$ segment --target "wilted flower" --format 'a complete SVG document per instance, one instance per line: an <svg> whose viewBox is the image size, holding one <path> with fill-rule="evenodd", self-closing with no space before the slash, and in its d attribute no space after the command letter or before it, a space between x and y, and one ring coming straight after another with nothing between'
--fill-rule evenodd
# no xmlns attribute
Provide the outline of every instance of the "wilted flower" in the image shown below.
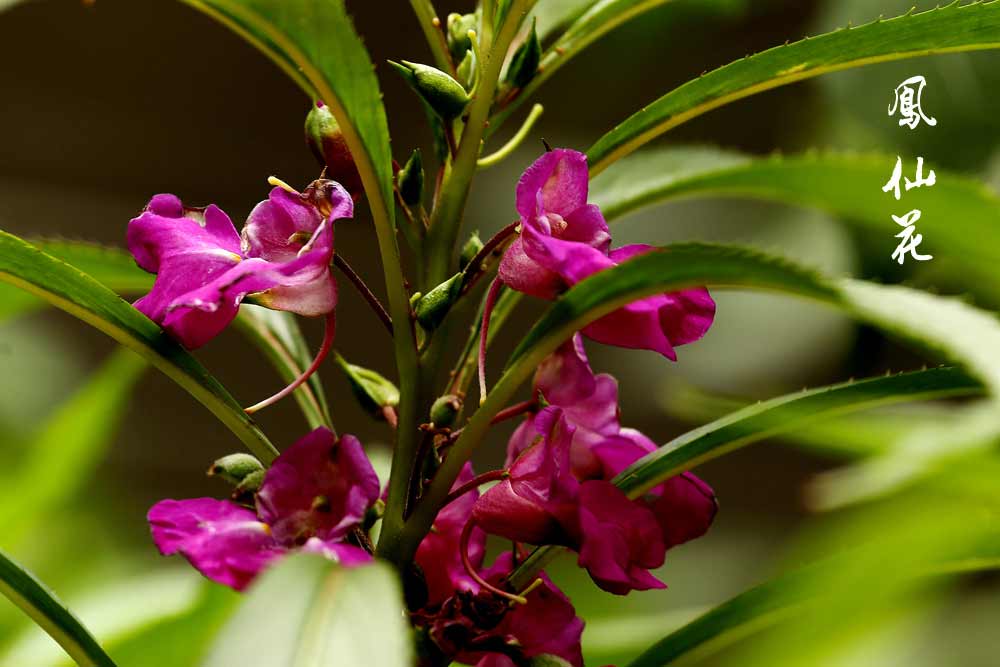
<svg viewBox="0 0 1000 667"><path fill-rule="evenodd" d="M261 305L309 316L331 313L336 303L336 287L329 267L334 251L333 221L353 215L353 201L341 186L331 181L317 181L302 195L277 187L251 212L241 238L227 215L214 204L202 209L185 207L175 195L163 194L153 197L142 214L129 223L127 245L141 268L158 275L150 293L136 302L135 306L189 349L200 347L219 334L234 318L245 296L253 294Z"/></svg>
<svg viewBox="0 0 1000 667"><path fill-rule="evenodd" d="M346 435L337 440L329 429L319 428L299 440L279 456L268 470L256 498L256 511L229 501L206 498L161 501L151 508L148 515L154 541L163 555L182 554L206 577L238 590L245 588L264 568L290 551L298 549L319 553L346 566L368 562L371 558L367 551L344 541L351 531L359 525L379 494L379 481L359 441L354 436Z"/></svg>
<svg viewBox="0 0 1000 667"><path fill-rule="evenodd" d="M509 247L501 260L498 279L513 289L545 299L552 299L584 278L649 250L650 246L632 245L612 250L608 227L598 207L587 203L589 178L585 155L567 148L547 152L525 171L517 185L516 202L522 233ZM654 350L671 359L676 359L675 346L693 342L704 335L714 319L715 304L705 288L695 288L640 299L601 318L584 328L583 333L594 340L622 347Z"/></svg>

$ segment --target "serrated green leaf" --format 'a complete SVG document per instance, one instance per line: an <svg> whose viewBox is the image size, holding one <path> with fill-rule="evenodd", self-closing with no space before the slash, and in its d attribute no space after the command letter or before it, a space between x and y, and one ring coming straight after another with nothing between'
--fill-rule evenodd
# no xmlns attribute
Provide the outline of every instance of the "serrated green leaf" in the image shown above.
<svg viewBox="0 0 1000 667"><path fill-rule="evenodd" d="M110 289L120 294L126 294L146 292L152 287L154 277L138 267L131 255L121 249L80 241L45 239L34 239L30 242L37 248L87 274ZM45 305L45 301L11 285L0 283L0 321Z"/></svg>
<svg viewBox="0 0 1000 667"><path fill-rule="evenodd" d="M315 554L299 554L288 557L267 572L250 591L244 603L224 629L217 643L204 663L204 667L273 667L278 665L290 667L333 667L341 665L377 665L381 667L409 667L413 661L409 629L404 620L402 594L394 570L382 561L348 569Z"/></svg>
<svg viewBox="0 0 1000 667"><path fill-rule="evenodd" d="M56 509L91 479L91 473L108 447L122 420L135 384L146 367L145 362L130 351L118 349L76 394L57 410L41 429L37 436L29 441L21 462L13 470L5 470L0 480L4 493L0 500L0 525L3 529L5 543L12 544L44 514Z"/></svg>
<svg viewBox="0 0 1000 667"><path fill-rule="evenodd" d="M84 626L46 586L0 551L0 592L16 605L57 642L80 667L116 667L114 663Z"/></svg>
<svg viewBox="0 0 1000 667"><path fill-rule="evenodd" d="M876 63L934 54L1000 48L1000 1L959 6L957 2L943 8L871 23L860 27L841 30L772 49L729 64L678 87L634 114L601 138L587 151L592 175L601 172L609 165L669 130L704 113L754 94L830 72Z"/></svg>
<svg viewBox="0 0 1000 667"><path fill-rule="evenodd" d="M1000 258L1000 229L995 222L1000 216L1000 196L978 180L936 169L936 185L907 191L900 202L881 188L890 178L897 155L811 154L754 158L737 152L706 148L676 148L637 152L594 180L591 197L609 220L622 217L638 209L678 198L698 196L746 197L821 209L849 223L883 234L887 261L898 242L892 237L898 229L892 219L916 208L923 212L918 225L925 238L924 250L940 258L952 257L974 273L967 277L971 287L994 293ZM904 157L904 175L914 176L917 160ZM934 166L925 163L924 175Z"/></svg>
<svg viewBox="0 0 1000 667"><path fill-rule="evenodd" d="M270 462L278 454L261 430L248 418L239 404L215 378L211 376L197 360L170 338L154 323L107 288L83 272L41 251L16 236L0 231L0 280L25 290L93 326L139 354L190 393L214 414L262 461Z"/></svg>

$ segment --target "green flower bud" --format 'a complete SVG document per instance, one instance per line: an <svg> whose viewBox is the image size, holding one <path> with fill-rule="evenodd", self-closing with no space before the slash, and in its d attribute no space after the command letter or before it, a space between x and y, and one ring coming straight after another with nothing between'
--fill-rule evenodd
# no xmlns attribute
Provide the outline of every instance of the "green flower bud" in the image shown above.
<svg viewBox="0 0 1000 667"><path fill-rule="evenodd" d="M460 255L460 267L463 271L478 254L484 246L477 230L470 237L462 247Z"/></svg>
<svg viewBox="0 0 1000 667"><path fill-rule="evenodd" d="M398 172L397 181L401 197L404 203L410 206L418 205L422 199L424 184L424 172L421 152L418 147L413 153L402 169Z"/></svg>
<svg viewBox="0 0 1000 667"><path fill-rule="evenodd" d="M338 123L328 107L321 101L317 101L306 117L304 130L307 144L319 163L326 167L326 178L336 181L343 185L353 197L357 198L363 191L361 178Z"/></svg>
<svg viewBox="0 0 1000 667"><path fill-rule="evenodd" d="M207 472L208 476L216 476L233 485L239 485L248 477L256 473L264 473L264 467L259 460L250 454L240 453L235 453L222 457L214 462Z"/></svg>
<svg viewBox="0 0 1000 667"><path fill-rule="evenodd" d="M437 328L461 292L462 282L462 273L457 273L446 281L435 287L418 301L414 308L417 320L425 330L431 331Z"/></svg>
<svg viewBox="0 0 1000 667"><path fill-rule="evenodd" d="M533 79L538 70L542 53L541 45L536 30L536 22L533 21L531 31L526 39L515 52L508 67L504 81L516 88L523 88Z"/></svg>
<svg viewBox="0 0 1000 667"><path fill-rule="evenodd" d="M462 401L458 396L451 394L446 394L436 399L431 408L430 413L430 418L433 425L438 428L448 428L453 424L462 406Z"/></svg>
<svg viewBox="0 0 1000 667"><path fill-rule="evenodd" d="M476 76L478 73L474 51L468 50L456 70L459 82L464 86L466 90L470 90L474 87Z"/></svg>
<svg viewBox="0 0 1000 667"><path fill-rule="evenodd" d="M413 88L443 120L450 121L460 116L470 101L468 94L461 84L446 73L433 67L421 64L404 61L400 63L389 61L404 77Z"/></svg>
<svg viewBox="0 0 1000 667"><path fill-rule="evenodd" d="M386 419L386 408L393 408L398 405L400 398L399 390L391 381L375 371L351 364L337 353L334 359L348 378L352 391L364 409L378 419Z"/></svg>
<svg viewBox="0 0 1000 667"><path fill-rule="evenodd" d="M477 29L477 19L474 13L463 15L452 13L447 16L447 32L446 32L448 47L454 61L458 62L463 58L464 54L472 49L471 41L468 35L469 31Z"/></svg>
<svg viewBox="0 0 1000 667"><path fill-rule="evenodd" d="M261 488L267 471L259 470L248 475L239 483L236 486L233 492L232 497L236 499L251 497Z"/></svg>

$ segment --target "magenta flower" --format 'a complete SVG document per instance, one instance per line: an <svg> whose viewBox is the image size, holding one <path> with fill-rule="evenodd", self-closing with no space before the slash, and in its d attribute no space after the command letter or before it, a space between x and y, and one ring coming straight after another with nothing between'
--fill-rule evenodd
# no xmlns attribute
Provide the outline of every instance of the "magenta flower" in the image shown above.
<svg viewBox="0 0 1000 667"><path fill-rule="evenodd" d="M521 224L521 234L508 248L501 261L498 279L511 288L544 299L552 299L581 280L648 250L649 246L633 245L611 250L608 227L598 207L587 203L589 178L585 154L566 149L557 149L545 154L525 171L517 185L516 202ZM640 299L596 321L582 331L596 341L627 348L650 349L676 361L674 347L697 340L705 334L714 319L715 305L706 288L696 288Z"/></svg>
<svg viewBox="0 0 1000 667"><path fill-rule="evenodd" d="M452 660L481 667L509 667L527 664L531 658L546 654L560 657L575 667L582 667L583 663L580 641L584 624L577 616L570 600L541 572L541 584L525 595L525 603L511 605L509 601L485 590L471 590L459 591L434 610L417 613L417 623L427 628L429 636L446 657ZM482 574L491 585L499 586L513 569L513 555L508 552L499 556L492 567Z"/></svg>
<svg viewBox="0 0 1000 667"><path fill-rule="evenodd" d="M482 564L485 553L486 534L480 529L474 527L467 546L461 543L462 532L471 517L472 509L479 496L478 490L473 490L452 501L438 513L430 533L421 542L416 553L415 560L424 573L428 591L427 607L438 605L459 591L478 591L478 585L470 575L462 562L460 549L464 548L473 567L478 569ZM453 491L475 478L471 464L467 463L453 486Z"/></svg>
<svg viewBox="0 0 1000 667"><path fill-rule="evenodd" d="M578 479L572 473L570 465L570 449L576 429L558 407L548 407L532 420L540 438L517 457L510 469L510 476L486 492L474 505L473 516L476 524L488 532L516 541L534 544L552 544L570 547L580 554L579 562L602 589L618 594L664 586L645 570L663 565L666 548L657 519L648 508L627 498L622 491L604 481Z"/></svg>
<svg viewBox="0 0 1000 667"><path fill-rule="evenodd" d="M343 188L330 181L320 181L301 195L275 187L266 202L259 203L249 217L241 239L229 217L214 204L202 209L186 208L176 196L165 194L154 196L142 214L129 223L127 245L141 268L158 275L150 293L136 302L136 307L188 348L198 348L219 334L235 317L242 299L251 294L263 305L308 316L331 313L336 303L336 287L329 268L333 253L333 221L353 215L353 202Z"/></svg>
<svg viewBox="0 0 1000 667"><path fill-rule="evenodd" d="M293 549L315 552L349 567L367 562L372 558L365 550L344 541L350 532L359 525L379 494L379 481L359 441L354 436L346 435L337 440L328 429L319 428L299 440L279 456L267 472L256 498L256 512L231 501L206 498L182 500L163 500L152 507L147 516L155 543L163 555L182 554L206 577L241 591L266 567Z"/></svg>

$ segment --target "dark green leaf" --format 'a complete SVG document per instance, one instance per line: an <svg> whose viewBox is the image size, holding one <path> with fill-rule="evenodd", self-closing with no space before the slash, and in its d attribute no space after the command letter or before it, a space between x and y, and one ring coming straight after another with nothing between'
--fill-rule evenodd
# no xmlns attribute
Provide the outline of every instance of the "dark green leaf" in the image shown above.
<svg viewBox="0 0 1000 667"><path fill-rule="evenodd" d="M261 431L245 414L242 408L220 383L211 376L198 361L171 339L155 324L111 291L83 272L42 252L16 236L0 231L0 282L7 282L43 299L100 330L138 353L185 389L210 410L261 460L269 462L276 456L276 451Z"/></svg>
<svg viewBox="0 0 1000 667"><path fill-rule="evenodd" d="M939 368L823 387L783 396L749 406L675 438L624 471L613 482L632 497L638 497L664 480L739 448L803 426L812 421L827 417L889 404L977 394L982 392L982 385L955 368Z"/></svg>
<svg viewBox="0 0 1000 667"><path fill-rule="evenodd" d="M381 667L409 667L413 660L409 628L404 620L402 595L394 570L381 561L348 570L316 554L298 554L287 558L265 574L249 593L244 603L225 628L205 663L205 667L276 667L338 667L342 665L377 665Z"/></svg>
<svg viewBox="0 0 1000 667"><path fill-rule="evenodd" d="M115 664L75 616L57 599L53 593L32 575L0 552L0 591L52 637L80 667L114 667Z"/></svg>
<svg viewBox="0 0 1000 667"><path fill-rule="evenodd" d="M911 14L854 28L841 30L772 49L730 64L680 86L637 112L597 141L588 151L592 175L603 171L607 166L672 128L709 111L754 94L830 72L881 62L934 54L997 48L1000 44L1000 3L992 2L959 6L957 2L946 7L918 14Z"/></svg>
<svg viewBox="0 0 1000 667"><path fill-rule="evenodd" d="M916 208L923 212L918 225L924 235L926 251L939 257L960 258L963 267L975 272L969 278L970 286L996 294L996 278L1000 260L1000 227L995 223L1000 213L1000 196L977 180L936 169L936 185L907 191L903 205L881 189L890 178L897 155L812 154L758 158L710 148L674 148L636 153L595 179L591 196L609 220L666 200L694 196L725 196L754 198L822 209L848 222L886 234L886 261L896 244L891 235L897 231L892 217ZM904 158L904 174L914 176L916 160ZM934 165L926 164L924 174Z"/></svg>

